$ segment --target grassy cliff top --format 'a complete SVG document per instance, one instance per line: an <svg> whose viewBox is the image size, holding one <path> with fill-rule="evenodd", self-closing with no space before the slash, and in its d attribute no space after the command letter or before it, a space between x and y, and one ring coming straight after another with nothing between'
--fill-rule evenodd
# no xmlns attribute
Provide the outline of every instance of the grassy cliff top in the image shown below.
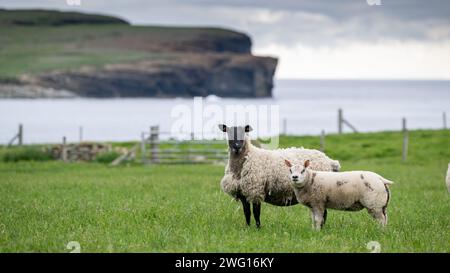
<svg viewBox="0 0 450 273"><path fill-rule="evenodd" d="M34 26L58 26L78 24L130 24L126 21L116 17L93 14L87 14L76 12L63 12L52 10L41 10L37 9L29 10L12 10L0 9L0 25Z"/></svg>
<svg viewBox="0 0 450 273"><path fill-rule="evenodd" d="M110 16L43 10L8 10L0 9L0 79L13 79L28 73L38 73L56 70L78 69L85 66L103 66L107 64L126 62L141 60L148 58L165 58L171 54L183 52L213 52L250 53L251 41L247 35L235 31L219 28L144 26L131 26L124 20Z"/></svg>

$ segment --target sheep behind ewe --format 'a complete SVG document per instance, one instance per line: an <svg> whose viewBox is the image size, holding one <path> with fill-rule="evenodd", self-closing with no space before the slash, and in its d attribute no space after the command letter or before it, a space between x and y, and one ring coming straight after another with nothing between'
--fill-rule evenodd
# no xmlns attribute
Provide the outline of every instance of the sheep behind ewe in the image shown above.
<svg viewBox="0 0 450 273"><path fill-rule="evenodd" d="M220 130L227 133L229 150L228 164L225 168L225 174L221 181L221 187L223 191L236 199L242 202L244 214L247 225L250 225L251 213L251 208L250 203L253 203L253 212L257 227L260 228L260 217L261 203L266 202L273 205L280 206L288 206L297 204L294 191L290 184L290 179L286 171L283 161L284 158L300 161L310 160L312 169L326 171L339 171L340 167L339 162L331 159L323 153L319 151L300 148L295 148L272 150L267 150L256 147L251 144L248 134L252 129L251 126L228 127L222 124L218 126Z"/></svg>
<svg viewBox="0 0 450 273"><path fill-rule="evenodd" d="M358 211L366 208L370 215L378 221L384 227L387 223L387 207L390 197L390 192L387 185L394 183L375 173L367 171L351 171L338 173L318 171L312 170L308 160L301 164L297 164L293 165L288 159L284 161L290 172L292 184L298 201L304 205L310 207L314 230L320 230L326 221L327 213L327 208L339 210L354 211Z"/></svg>

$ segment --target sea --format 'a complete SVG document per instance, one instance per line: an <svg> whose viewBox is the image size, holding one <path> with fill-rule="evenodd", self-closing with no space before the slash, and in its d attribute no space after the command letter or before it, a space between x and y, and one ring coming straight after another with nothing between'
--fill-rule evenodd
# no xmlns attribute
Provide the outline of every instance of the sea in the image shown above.
<svg viewBox="0 0 450 273"><path fill-rule="evenodd" d="M151 126L159 126L162 138L183 139L187 138L204 139L220 137L222 133L217 129L217 124L238 125L251 124L254 136L281 134L298 135L319 135L323 130L327 135L338 132L338 110L342 108L343 118L359 132L396 131L402 129L402 118L406 119L407 129L441 129L445 127L445 115L450 128L450 81L392 80L274 80L273 98L222 98L214 96L203 98L122 98L100 99L83 98L71 99L0 99L0 145L7 144L17 132L19 124L23 125L23 135L24 143L60 143L65 136L68 142L87 141L135 141L147 136ZM343 125L343 133L354 132L351 127Z"/></svg>

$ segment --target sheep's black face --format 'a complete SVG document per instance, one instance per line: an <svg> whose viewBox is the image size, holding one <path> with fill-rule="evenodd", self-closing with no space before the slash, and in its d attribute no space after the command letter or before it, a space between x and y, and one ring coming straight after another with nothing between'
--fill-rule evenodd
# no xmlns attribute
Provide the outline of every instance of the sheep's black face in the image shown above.
<svg viewBox="0 0 450 273"><path fill-rule="evenodd" d="M239 153L242 149L244 145L244 141L242 140L230 140L229 139L228 144L231 149L235 154L239 154Z"/></svg>
<svg viewBox="0 0 450 273"><path fill-rule="evenodd" d="M238 126L228 127L224 124L220 124L219 127L220 130L227 133L228 141L228 145L230 149L234 154L238 155L243 149L245 145L245 134L251 131L252 130L251 126L248 125L243 127L242 126Z"/></svg>

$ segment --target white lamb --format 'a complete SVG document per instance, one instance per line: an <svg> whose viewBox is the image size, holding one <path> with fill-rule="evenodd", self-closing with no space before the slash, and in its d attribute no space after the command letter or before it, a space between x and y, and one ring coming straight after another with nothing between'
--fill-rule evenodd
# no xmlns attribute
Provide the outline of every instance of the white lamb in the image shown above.
<svg viewBox="0 0 450 273"><path fill-rule="evenodd" d="M229 127L225 125L219 125L220 130L228 134L229 157L224 176L221 181L221 187L223 191L236 199L242 202L247 225L249 225L251 216L250 203L253 203L253 212L257 227L260 227L260 207L262 202L266 202L278 206L288 206L297 204L294 191L290 184L290 178L286 171L283 161L283 157L302 162L309 159L311 163L311 168L318 170L329 171L339 171L340 167L339 162L331 159L321 152L316 150L294 148L274 150L267 150L256 147L252 145L247 133L253 129L249 126Z"/></svg>
<svg viewBox="0 0 450 273"><path fill-rule="evenodd" d="M387 185L394 183L386 179L375 173L367 171L331 172L315 171L310 168L310 161L305 161L304 164L297 164L293 165L289 160L285 160L285 164L289 167L292 184L298 201L304 205L310 208L314 229L320 230L326 221L327 213L327 208L339 210L356 211L366 208L370 215L373 217L383 226L387 225L387 207L390 197L390 192Z"/></svg>

